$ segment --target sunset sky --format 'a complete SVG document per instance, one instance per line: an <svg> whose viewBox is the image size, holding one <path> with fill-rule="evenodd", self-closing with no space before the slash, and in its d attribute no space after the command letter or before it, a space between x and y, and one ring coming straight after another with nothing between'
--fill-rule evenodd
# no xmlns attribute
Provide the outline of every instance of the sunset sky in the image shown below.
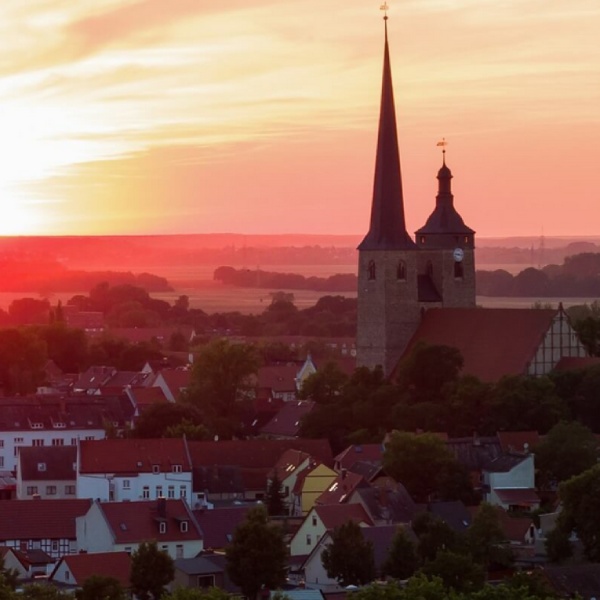
<svg viewBox="0 0 600 600"><path fill-rule="evenodd" d="M379 0L316 1L226 0L0 0L0 234L112 234L224 232L361 234L367 231L371 197L383 51L383 24ZM456 204L466 222L481 236L520 235L600 235L600 4L598 0L389 0L389 35L408 226L411 232L422 225L433 206L441 157L435 143L445 136Z"/></svg>

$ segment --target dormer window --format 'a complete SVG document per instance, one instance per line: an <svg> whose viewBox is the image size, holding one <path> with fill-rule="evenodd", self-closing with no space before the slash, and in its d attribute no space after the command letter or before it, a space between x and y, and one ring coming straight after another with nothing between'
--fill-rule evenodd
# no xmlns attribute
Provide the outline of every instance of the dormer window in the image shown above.
<svg viewBox="0 0 600 600"><path fill-rule="evenodd" d="M180 531L184 533L188 531L189 528L188 521L185 520L180 522Z"/></svg>
<svg viewBox="0 0 600 600"><path fill-rule="evenodd" d="M420 244L425 244L426 239L425 236L420 236Z"/></svg>
<svg viewBox="0 0 600 600"><path fill-rule="evenodd" d="M40 462L37 464L37 468L39 472L45 472L46 470L46 463L42 462Z"/></svg>
<svg viewBox="0 0 600 600"><path fill-rule="evenodd" d="M160 466L155 464L156 465L152 465L152 473L156 474L160 473Z"/></svg>
<svg viewBox="0 0 600 600"><path fill-rule="evenodd" d="M182 465L178 464L174 464L173 466L172 464L172 472L177 473L181 473L182 471Z"/></svg>
<svg viewBox="0 0 600 600"><path fill-rule="evenodd" d="M161 534L165 534L167 529L167 523L164 521L160 521L159 524L159 533Z"/></svg>

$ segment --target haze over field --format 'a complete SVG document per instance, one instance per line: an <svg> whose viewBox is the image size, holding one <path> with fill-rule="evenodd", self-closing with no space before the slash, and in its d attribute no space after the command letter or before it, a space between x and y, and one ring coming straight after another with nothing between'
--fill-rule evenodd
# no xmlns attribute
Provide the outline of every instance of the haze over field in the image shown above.
<svg viewBox="0 0 600 600"><path fill-rule="evenodd" d="M371 197L383 44L380 3L351 0L331 6L312 0L282 3L271 0L233 0L224 4L199 0L3 0L0 10L0 209L0 234L81 234L221 232L262 233L310 232L360 235L365 232ZM435 143L445 136L457 205L466 222L481 235L595 235L599 216L600 88L598 84L600 7L597 0L548 1L530 0L412 0L390 3L389 28L408 225L411 231L422 225L433 204L441 158Z"/></svg>

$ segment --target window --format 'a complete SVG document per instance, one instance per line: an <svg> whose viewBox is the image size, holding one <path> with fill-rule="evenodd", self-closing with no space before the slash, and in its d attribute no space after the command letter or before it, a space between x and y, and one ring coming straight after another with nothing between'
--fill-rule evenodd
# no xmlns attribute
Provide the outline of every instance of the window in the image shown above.
<svg viewBox="0 0 600 600"><path fill-rule="evenodd" d="M70 580L70 572L67 570L65 570L65 580L68 581Z"/></svg>
<svg viewBox="0 0 600 600"><path fill-rule="evenodd" d="M162 521L159 524L159 533L163 534L166 533L167 527L167 526L166 522Z"/></svg>
<svg viewBox="0 0 600 600"><path fill-rule="evenodd" d="M3 468L4 466L4 457L2 456L0 456L0 468Z"/></svg>
<svg viewBox="0 0 600 600"><path fill-rule="evenodd" d="M58 552L59 548L59 542L56 540L52 540L51 544L51 548L53 552Z"/></svg>
<svg viewBox="0 0 600 600"><path fill-rule="evenodd" d="M70 445L75 446L77 445L77 438L71 438Z"/></svg>
<svg viewBox="0 0 600 600"><path fill-rule="evenodd" d="M142 498L145 499L149 499L150 497L150 490L149 486L143 486L142 493Z"/></svg>
<svg viewBox="0 0 600 600"><path fill-rule="evenodd" d="M0 448L3 448L4 446L4 440L2 439L0 439Z"/></svg>
<svg viewBox="0 0 600 600"><path fill-rule="evenodd" d="M156 496L156 498L161 498L163 495L162 490L162 486L156 486L155 492Z"/></svg>
<svg viewBox="0 0 600 600"><path fill-rule="evenodd" d="M167 493L167 497L171 499L174 499L175 497L175 488L173 485L169 485L168 488Z"/></svg>
<svg viewBox="0 0 600 600"><path fill-rule="evenodd" d="M27 486L27 495L30 496L38 493L38 487L36 486Z"/></svg>
<svg viewBox="0 0 600 600"><path fill-rule="evenodd" d="M199 588L207 588L214 587L215 585L214 575L200 575L197 579L197 583Z"/></svg>
<svg viewBox="0 0 600 600"><path fill-rule="evenodd" d="M368 279L371 280L375 280L376 278L376 268L375 261L371 260L368 265Z"/></svg>
<svg viewBox="0 0 600 600"><path fill-rule="evenodd" d="M84 440L85 439L87 441L92 441L94 440L94 436L85 436Z"/></svg>
<svg viewBox="0 0 600 600"><path fill-rule="evenodd" d="M176 558L183 558L184 554L184 551L183 544L177 544L176 547Z"/></svg>
<svg viewBox="0 0 600 600"><path fill-rule="evenodd" d="M47 486L46 487L46 495L56 495L57 493L57 487L53 485L49 485Z"/></svg>
<svg viewBox="0 0 600 600"><path fill-rule="evenodd" d="M306 543L307 545L311 545L312 543L312 538L311 534L307 534L306 537Z"/></svg>
<svg viewBox="0 0 600 600"><path fill-rule="evenodd" d="M426 239L425 236L420 236L420 244L425 244Z"/></svg>
<svg viewBox="0 0 600 600"><path fill-rule="evenodd" d="M43 439L33 439L32 442L32 446L37 447L43 447L45 444L45 440Z"/></svg>
<svg viewBox="0 0 600 600"><path fill-rule="evenodd" d="M405 261L401 260L398 264L397 269L397 279L403 281L407 280L406 279L406 265Z"/></svg>
<svg viewBox="0 0 600 600"><path fill-rule="evenodd" d="M180 531L184 533L188 531L189 526L188 525L188 521L181 521L180 524Z"/></svg>
<svg viewBox="0 0 600 600"><path fill-rule="evenodd" d="M52 446L63 446L64 444L64 440L61 438L54 438L56 439L52 439Z"/></svg>
<svg viewBox="0 0 600 600"><path fill-rule="evenodd" d="M124 479L123 482L123 489L129 490L130 488L130 480L126 479Z"/></svg>
<svg viewBox="0 0 600 600"><path fill-rule="evenodd" d="M312 520L312 524L313 526L317 526L317 520L316 515L313 515Z"/></svg>
<svg viewBox="0 0 600 600"><path fill-rule="evenodd" d="M23 444L24 442L24 438L20 437L15 437L14 440L14 444Z"/></svg>
<svg viewBox="0 0 600 600"><path fill-rule="evenodd" d="M152 473L156 474L160 473L160 466L158 465L152 465Z"/></svg>
<svg viewBox="0 0 600 600"><path fill-rule="evenodd" d="M40 462L37 464L37 468L38 472L45 472L46 470L46 463L42 462Z"/></svg>
<svg viewBox="0 0 600 600"><path fill-rule="evenodd" d="M176 464L172 466L172 471L175 473L181 473L182 471L182 465Z"/></svg>
<svg viewBox="0 0 600 600"><path fill-rule="evenodd" d="M454 262L454 277L458 279L462 279L464 275L464 271L462 262Z"/></svg>
<svg viewBox="0 0 600 600"><path fill-rule="evenodd" d="M76 493L76 486L74 485L66 485L65 488L65 495L75 495Z"/></svg>
<svg viewBox="0 0 600 600"><path fill-rule="evenodd" d="M180 498L186 498L187 493L185 484L184 486L183 484L181 487L180 485L180 490L179 494Z"/></svg>

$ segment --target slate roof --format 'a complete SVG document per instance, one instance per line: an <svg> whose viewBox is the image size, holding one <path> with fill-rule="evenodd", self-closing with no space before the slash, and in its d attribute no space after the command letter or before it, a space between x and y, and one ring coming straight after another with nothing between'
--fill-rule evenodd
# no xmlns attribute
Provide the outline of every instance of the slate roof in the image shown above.
<svg viewBox="0 0 600 600"><path fill-rule="evenodd" d="M441 519L454 530L458 532L463 532L471 525L471 514L464 504L460 501L447 501L445 502L433 502L428 505L428 511Z"/></svg>
<svg viewBox="0 0 600 600"><path fill-rule="evenodd" d="M214 465L212 466L203 466L193 467L193 488L194 492L206 492L209 494L244 494L247 484L250 489L255 489L252 476L248 473L245 482L242 470L239 466L229 465L224 466L220 465ZM259 489L266 489L266 478L265 485L260 484Z"/></svg>
<svg viewBox="0 0 600 600"><path fill-rule="evenodd" d="M62 563L65 563L69 570L74 584L81 585L92 576L96 575L115 578L126 590L130 585L131 558L127 552L102 552L100 553L84 553L67 555L60 559L50 576L51 581Z"/></svg>
<svg viewBox="0 0 600 600"><path fill-rule="evenodd" d="M70 481L76 479L76 472L75 465L77 458L77 446L56 446L42 447L24 446L19 449L19 463L20 475L22 480L33 481L53 480L60 481Z"/></svg>
<svg viewBox="0 0 600 600"><path fill-rule="evenodd" d="M227 574L226 565L226 555L209 553L203 553L198 556L193 558L179 558L174 561L174 568L189 576L198 575L223 574L224 578L223 588L230 594L240 595L240 588L231 582Z"/></svg>
<svg viewBox="0 0 600 600"><path fill-rule="evenodd" d="M341 525L351 520L358 523L363 522L372 527L373 522L361 504L332 504L330 505L315 505L313 509L327 529L332 529Z"/></svg>
<svg viewBox="0 0 600 600"><path fill-rule="evenodd" d="M80 473L152 473L154 465L158 465L161 473L172 472L174 465L181 465L183 471L191 471L191 466L184 439L169 438L151 439L109 439L80 442Z"/></svg>
<svg viewBox="0 0 600 600"><path fill-rule="evenodd" d="M376 570L380 572L383 565L388 557L392 544L394 538L398 530L399 525L384 525L361 528L361 532L364 539L373 545L373 556ZM407 531L413 532L408 527ZM415 538L414 534L410 537Z"/></svg>
<svg viewBox="0 0 600 600"><path fill-rule="evenodd" d="M447 448L451 451L458 461L470 471L479 471L487 464L502 454L500 443L496 436L488 437L475 437L457 438L453 438L446 441Z"/></svg>
<svg viewBox="0 0 600 600"><path fill-rule="evenodd" d="M473 375L484 381L496 381L506 375L523 375L557 314L557 310L543 309L536 310L530 309L434 308L426 311L404 354L408 356L418 342L423 342L434 345L444 345L457 348L464 358L463 373Z"/></svg>
<svg viewBox="0 0 600 600"><path fill-rule="evenodd" d="M189 541L201 539L202 534L190 510L182 499L163 499L165 506L165 511L162 515L157 501L115 502L102 502L98 504L114 536L114 543L118 544L135 543L145 540L153 539L168 541ZM167 528L164 534L159 533L159 522L167 522ZM181 531L180 525L181 521L188 521L188 531Z"/></svg>
<svg viewBox="0 0 600 600"><path fill-rule="evenodd" d="M486 462L483 466L483 470L492 473L504 473L509 472L516 466L525 461L528 457L521 454L520 455L507 453L496 457Z"/></svg>
<svg viewBox="0 0 600 600"><path fill-rule="evenodd" d="M231 541L234 532L237 526L243 522L252 505L245 506L241 506L222 508L215 508L211 510L194 510L193 513L203 533L204 547L207 550L211 549L216 550L224 549Z"/></svg>
<svg viewBox="0 0 600 600"><path fill-rule="evenodd" d="M315 403L311 401L303 400L293 400L295 401L286 402L282 407L268 423L261 428L261 433L268 436L294 438L298 436L302 418L309 414L314 409Z"/></svg>
<svg viewBox="0 0 600 600"><path fill-rule="evenodd" d="M91 499L45 499L43 500L0 500L0 541L12 540L47 539L76 539L75 518L85 514L91 505Z"/></svg>
<svg viewBox="0 0 600 600"><path fill-rule="evenodd" d="M382 459L385 448L383 444L355 444L348 447L337 455L335 457L336 469L346 468L349 469L354 464L359 461L364 462L372 462L377 464L381 464Z"/></svg>
<svg viewBox="0 0 600 600"><path fill-rule="evenodd" d="M413 500L404 486L399 483L397 489L383 488L379 488L374 486L356 489L353 495L359 498L366 507L373 519L378 521L383 520L393 523L409 523L420 510L418 506Z"/></svg>

